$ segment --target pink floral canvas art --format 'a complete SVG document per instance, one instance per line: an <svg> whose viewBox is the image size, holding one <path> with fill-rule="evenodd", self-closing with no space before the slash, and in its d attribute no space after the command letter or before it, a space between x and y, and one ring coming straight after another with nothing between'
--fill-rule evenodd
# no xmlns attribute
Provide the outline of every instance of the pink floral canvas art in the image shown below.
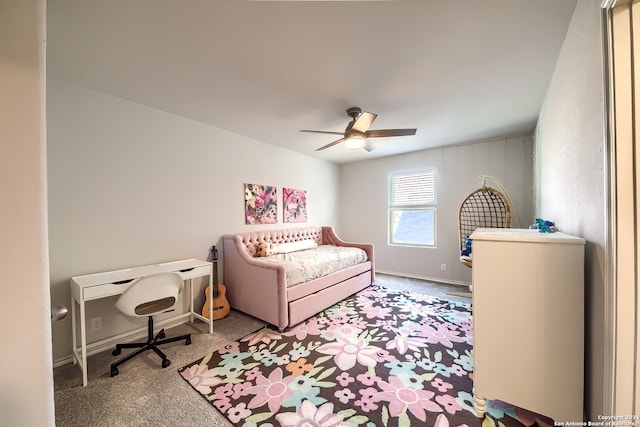
<svg viewBox="0 0 640 427"><path fill-rule="evenodd" d="M254 184L245 184L245 224L272 224L277 223L277 188L273 186L269 186Z"/></svg>
<svg viewBox="0 0 640 427"><path fill-rule="evenodd" d="M306 191L289 188L283 188L284 223L307 222L307 214Z"/></svg>

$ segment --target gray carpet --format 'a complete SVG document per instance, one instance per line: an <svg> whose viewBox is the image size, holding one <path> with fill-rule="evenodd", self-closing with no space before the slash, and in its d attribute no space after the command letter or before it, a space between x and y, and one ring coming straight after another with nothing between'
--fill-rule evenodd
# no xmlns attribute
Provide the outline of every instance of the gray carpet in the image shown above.
<svg viewBox="0 0 640 427"><path fill-rule="evenodd" d="M226 343L239 339L263 326L264 322L232 310L228 317L214 322L214 334L208 334L207 324L197 321L192 324L184 324L167 330L167 337L188 333L192 333L192 345L186 346L182 343L174 343L163 346L163 350L171 361L171 365L165 369L160 368L160 359L151 351L137 357L119 367L120 374L112 379L109 375L109 364L118 359L106 351L89 357L88 366L89 384L83 388L81 370L75 365L69 364L54 369L56 427L77 426L191 426L227 426L231 425L177 373L178 369ZM462 290L457 286L433 283L408 278L376 274L376 285L430 294L448 300L471 302L468 298L447 295Z"/></svg>

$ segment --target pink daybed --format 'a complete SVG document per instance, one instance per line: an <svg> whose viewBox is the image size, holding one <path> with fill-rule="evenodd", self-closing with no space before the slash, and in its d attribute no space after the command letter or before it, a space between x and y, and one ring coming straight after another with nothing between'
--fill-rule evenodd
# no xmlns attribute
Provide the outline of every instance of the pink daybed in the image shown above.
<svg viewBox="0 0 640 427"><path fill-rule="evenodd" d="M266 231L260 231L223 235L223 269L226 295L231 307L277 326L281 330L294 325L321 311L335 303L369 286L375 280L374 259L374 249L372 244L350 243L341 240L335 233L332 227L308 227ZM264 257L258 257L260 244L279 248L285 252ZM345 258L331 261L333 266L315 264L325 257L337 257ZM308 249L306 243L311 243L312 248ZM286 252L285 246L291 251Z"/></svg>

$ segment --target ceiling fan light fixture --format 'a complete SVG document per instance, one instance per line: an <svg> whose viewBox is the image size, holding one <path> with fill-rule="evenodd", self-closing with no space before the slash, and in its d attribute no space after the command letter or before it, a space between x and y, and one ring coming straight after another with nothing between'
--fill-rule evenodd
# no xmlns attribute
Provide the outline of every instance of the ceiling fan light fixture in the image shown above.
<svg viewBox="0 0 640 427"><path fill-rule="evenodd" d="M347 149L352 150L360 149L364 147L366 142L364 136L360 135L351 135L344 140L345 146Z"/></svg>

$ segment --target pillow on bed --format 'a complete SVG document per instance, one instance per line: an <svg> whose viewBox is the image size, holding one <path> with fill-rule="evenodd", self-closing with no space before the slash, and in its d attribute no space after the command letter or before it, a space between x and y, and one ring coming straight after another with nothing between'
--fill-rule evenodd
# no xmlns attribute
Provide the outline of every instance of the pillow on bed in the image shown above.
<svg viewBox="0 0 640 427"><path fill-rule="evenodd" d="M284 253L288 253L303 250L316 248L318 245L316 241L312 239L307 239L309 240L304 240L293 242L275 244L271 244L271 254Z"/></svg>
<svg viewBox="0 0 640 427"><path fill-rule="evenodd" d="M303 250L316 248L318 245L316 241L311 239L293 242L283 243L275 243L261 242L256 245L256 257L264 257L277 254L293 252Z"/></svg>

